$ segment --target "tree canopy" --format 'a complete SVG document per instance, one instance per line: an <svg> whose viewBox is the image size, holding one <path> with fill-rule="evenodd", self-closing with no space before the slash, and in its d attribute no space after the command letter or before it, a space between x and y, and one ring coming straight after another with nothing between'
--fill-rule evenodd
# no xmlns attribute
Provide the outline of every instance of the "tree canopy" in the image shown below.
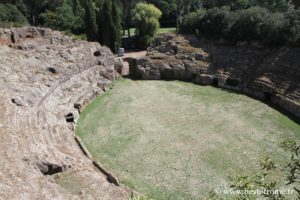
<svg viewBox="0 0 300 200"><path fill-rule="evenodd" d="M184 26L187 32L194 32L206 23L207 24L211 23L209 17L215 17L213 24L221 22L213 13L208 16L211 11L207 12L206 16L203 13L211 9L219 8L218 13L221 17L226 11L233 15L242 16L248 14L246 10L255 7L259 7L265 9L270 13L282 13L274 15L276 21L268 18L268 22L275 24L274 26L281 27L285 24L292 26L290 35L298 29L298 15L296 18L297 12L293 12L299 8L300 4L298 0L0 0L0 26L12 26L23 25L29 23L32 25L44 26L77 34L85 34L90 41L99 41L101 44L109 46L113 51L121 46L121 30L123 27L123 34L127 28L129 35L131 35L129 29L135 26L140 36L144 34L138 22L137 24L136 7L142 3L150 4L158 8L161 12L161 16L158 19L160 24L152 23L152 28L156 29L157 25L164 27L180 27L182 32ZM257 15L257 10L248 15ZM199 24L204 19L208 19L207 22ZM224 18L222 23L226 23L227 18ZM270 29L270 26L266 26L265 30ZM147 23L154 19L150 17ZM278 20L285 18L282 22ZM150 16L144 16L146 19ZM230 27L234 20L229 25ZM293 16L295 20L292 21ZM279 31L280 33L285 31Z"/></svg>

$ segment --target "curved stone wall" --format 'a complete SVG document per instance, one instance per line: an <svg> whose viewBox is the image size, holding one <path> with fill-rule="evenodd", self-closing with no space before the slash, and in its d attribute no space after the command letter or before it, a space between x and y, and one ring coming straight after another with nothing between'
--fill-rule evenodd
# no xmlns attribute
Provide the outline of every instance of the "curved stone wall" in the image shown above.
<svg viewBox="0 0 300 200"><path fill-rule="evenodd" d="M75 40L58 32L40 28L27 27L16 29L0 29L0 107L1 111L0 118L0 161L1 165L0 174L0 199L96 199L126 199L129 192L125 189L107 181L110 177L99 171L88 157L83 153L75 139L74 130L75 123L78 118L80 110L94 98L108 89L108 84L120 76L116 72L121 66L119 59L113 55L109 49L96 43ZM60 186L53 175L60 175L68 180L73 180L72 184L65 187ZM81 191L71 193L77 186Z"/></svg>
<svg viewBox="0 0 300 200"><path fill-rule="evenodd" d="M130 73L132 77L140 79L155 80L163 79L166 80L178 80L191 81L197 84L204 85L215 85L219 87L229 89L247 94L278 106L300 118L300 48L289 48L285 47L279 48L265 48L253 45L241 44L237 46L231 46L198 39L194 36L178 36L171 34L166 34L157 38L155 46L149 49L146 57L139 59L134 59L128 60L131 66Z"/></svg>

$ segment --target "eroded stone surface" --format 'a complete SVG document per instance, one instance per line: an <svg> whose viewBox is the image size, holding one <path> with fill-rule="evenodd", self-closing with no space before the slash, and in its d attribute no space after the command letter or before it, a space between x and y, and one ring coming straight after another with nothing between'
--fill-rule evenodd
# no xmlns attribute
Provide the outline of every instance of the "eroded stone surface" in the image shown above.
<svg viewBox="0 0 300 200"><path fill-rule="evenodd" d="M198 84L207 85L216 85L220 87L242 92L277 105L300 118L300 48L273 48L267 49L248 45L240 46L228 46L207 41L200 40L192 36L177 36L173 34L166 34L156 39L154 48L149 48L146 57L130 61L130 74L135 78L155 80L162 79L172 79L190 81Z"/></svg>
<svg viewBox="0 0 300 200"><path fill-rule="evenodd" d="M83 41L76 41L60 33L48 29L27 27L18 29L0 29L0 107L1 111L0 118L0 161L1 165L0 174L0 199L110 199L126 199L128 193L124 188L115 186L107 181L107 177L96 169L90 159L85 156L74 138L74 126L79 116L79 111L96 96L103 93L109 83L119 77L114 68L120 65L119 59L114 56L108 48L101 46L97 43L91 43ZM57 184L51 175L62 172L75 173L81 178L76 184L82 184L86 186L79 194L73 194Z"/></svg>

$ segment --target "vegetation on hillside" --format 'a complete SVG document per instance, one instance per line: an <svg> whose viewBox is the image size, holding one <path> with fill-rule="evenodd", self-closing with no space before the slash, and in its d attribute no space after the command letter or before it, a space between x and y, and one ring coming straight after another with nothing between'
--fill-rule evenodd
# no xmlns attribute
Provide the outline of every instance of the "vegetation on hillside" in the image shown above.
<svg viewBox="0 0 300 200"><path fill-rule="evenodd" d="M25 17L18 9L15 5L9 4L0 4L0 27L19 26L25 25L28 23L26 18Z"/></svg>
<svg viewBox="0 0 300 200"><path fill-rule="evenodd" d="M88 39L92 41L98 41L102 44L108 46L114 51L121 46L121 34L123 29L123 36L127 29L127 34L130 38L130 28L135 28L139 33L137 43L144 47L151 44L158 27L177 27L181 33L195 33L207 38L229 42L234 44L238 42L258 42L265 45L291 45L298 46L300 42L300 17L299 2L295 0L0 0L0 26L4 27L11 26L20 26L29 23L32 25L44 26L60 30L79 35L86 34ZM149 5L140 8L139 15L145 18L137 20L137 5ZM149 29L146 35L140 28ZM148 15L150 6L153 15ZM154 9L154 6L159 9L161 13ZM142 21L144 27L140 27Z"/></svg>
<svg viewBox="0 0 300 200"><path fill-rule="evenodd" d="M260 1L248 0L231 0L227 1L218 1L214 4L207 4L206 9L202 8L185 15L180 26L180 32L185 33L194 33L206 38L224 41L235 45L238 42L257 42L263 45L269 45L273 46L284 45L298 46L300 43L300 10L297 4L293 4L293 1L281 0L264 0Z"/></svg>

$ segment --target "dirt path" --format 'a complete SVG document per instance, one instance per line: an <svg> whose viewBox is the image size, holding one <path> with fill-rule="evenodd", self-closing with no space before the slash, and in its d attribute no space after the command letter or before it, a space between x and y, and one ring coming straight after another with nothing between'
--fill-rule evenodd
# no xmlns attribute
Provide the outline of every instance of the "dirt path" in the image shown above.
<svg viewBox="0 0 300 200"><path fill-rule="evenodd" d="M140 58L146 56L147 51L135 51L126 53L125 54L124 56L123 59L126 58ZM120 73L124 76L129 75L129 63L126 61L123 62L123 66L122 73Z"/></svg>
<svg viewBox="0 0 300 200"><path fill-rule="evenodd" d="M135 51L126 53L125 54L124 58L130 58L128 57L134 58L138 58L146 56L147 51Z"/></svg>

